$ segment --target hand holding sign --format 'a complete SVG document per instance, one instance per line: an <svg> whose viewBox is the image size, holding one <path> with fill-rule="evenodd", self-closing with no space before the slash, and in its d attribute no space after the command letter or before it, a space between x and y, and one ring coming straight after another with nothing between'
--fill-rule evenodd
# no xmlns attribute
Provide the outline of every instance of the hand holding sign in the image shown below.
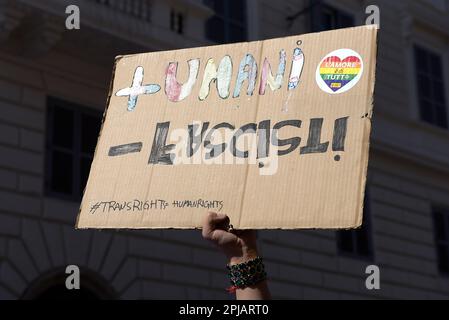
<svg viewBox="0 0 449 320"><path fill-rule="evenodd" d="M224 214L218 214L214 212L209 212L204 219L202 232L202 236L216 245L224 252L230 264L238 264L252 259L258 256L256 242L256 234L254 230L233 230L230 225L230 221L228 216Z"/></svg>

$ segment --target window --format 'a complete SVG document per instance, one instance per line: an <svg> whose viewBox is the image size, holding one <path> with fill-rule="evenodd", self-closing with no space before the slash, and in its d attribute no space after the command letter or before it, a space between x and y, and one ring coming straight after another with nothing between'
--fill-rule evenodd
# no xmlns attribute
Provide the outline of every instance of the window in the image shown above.
<svg viewBox="0 0 449 320"><path fill-rule="evenodd" d="M102 5L107 6L115 10L135 17L147 21L151 21L152 7L152 1L148 0L119 0L121 1L113 0L95 0L98 4Z"/></svg>
<svg viewBox="0 0 449 320"><path fill-rule="evenodd" d="M53 98L47 98L47 119L46 152L45 189L47 195L76 201L80 200L82 194L90 171L90 167L98 136L101 122L101 113L72 103Z"/></svg>
<svg viewBox="0 0 449 320"><path fill-rule="evenodd" d="M179 34L183 34L184 30L184 16L182 13L178 12L176 12L173 8L170 12L170 29L175 32Z"/></svg>
<svg viewBox="0 0 449 320"><path fill-rule="evenodd" d="M439 208L433 208L434 232L436 249L437 251L438 267L440 272L445 275L449 276L449 211L447 208L446 210Z"/></svg>
<svg viewBox="0 0 449 320"><path fill-rule="evenodd" d="M371 234L371 223L369 199L369 193L367 189L365 193L363 218L362 227L358 229L354 230L345 230L337 231L337 243L339 254L347 256L362 259L372 260L374 255Z"/></svg>
<svg viewBox="0 0 449 320"><path fill-rule="evenodd" d="M417 90L420 118L424 121L442 128L448 128L448 123L445 98L445 88L443 76L443 64L440 56L425 49L419 46L414 47L415 66Z"/></svg>
<svg viewBox="0 0 449 320"><path fill-rule="evenodd" d="M327 5L320 2L318 2L312 6L312 31L316 32L350 27L354 27L354 17L351 15L332 7Z"/></svg>
<svg viewBox="0 0 449 320"><path fill-rule="evenodd" d="M229 43L243 41L247 40L247 19L246 0L228 0L224 1L220 0L204 0L205 4L213 9L216 14L206 21L206 37L210 40L219 43Z"/></svg>

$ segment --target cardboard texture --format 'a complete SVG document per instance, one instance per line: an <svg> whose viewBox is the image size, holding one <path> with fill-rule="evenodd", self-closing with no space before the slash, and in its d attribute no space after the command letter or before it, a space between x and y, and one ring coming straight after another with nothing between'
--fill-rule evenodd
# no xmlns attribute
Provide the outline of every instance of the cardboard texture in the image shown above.
<svg viewBox="0 0 449 320"><path fill-rule="evenodd" d="M106 112L77 221L76 228L199 228L205 213L211 211L226 213L235 229L355 228L361 225L368 158L376 59L376 26L364 26L353 28L260 41L140 54L117 57Z"/></svg>

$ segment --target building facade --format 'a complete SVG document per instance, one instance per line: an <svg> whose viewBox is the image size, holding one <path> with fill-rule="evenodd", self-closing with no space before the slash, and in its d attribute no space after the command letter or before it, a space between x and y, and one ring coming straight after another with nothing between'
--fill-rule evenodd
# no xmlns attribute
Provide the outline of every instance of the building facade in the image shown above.
<svg viewBox="0 0 449 320"><path fill-rule="evenodd" d="M449 2L442 0L375 1L251 0L230 1L160 0L1 0L0 8L0 299L72 297L64 284L67 265L78 265L81 270L81 287L77 295L87 298L146 299L228 299L224 256L201 238L200 231L148 230L75 230L74 226L97 135L99 123L105 103L115 55L271 38L363 24L367 18L366 7L375 4L381 11L375 100L364 227L356 231L309 230L301 231L262 231L258 233L260 252L265 259L273 298L299 299L402 298L449 298ZM365 285L366 267L374 264L380 269L380 290L368 290ZM66 29L67 6L73 4L80 8L81 29Z"/></svg>

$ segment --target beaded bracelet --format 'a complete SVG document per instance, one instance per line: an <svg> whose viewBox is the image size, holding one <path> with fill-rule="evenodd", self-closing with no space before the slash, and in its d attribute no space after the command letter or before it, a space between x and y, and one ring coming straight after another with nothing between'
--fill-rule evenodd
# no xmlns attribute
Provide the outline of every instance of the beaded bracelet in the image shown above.
<svg viewBox="0 0 449 320"><path fill-rule="evenodd" d="M259 282L266 280L267 276L264 266L263 261L261 257L257 257L249 261L234 265L227 265L227 267L230 279L231 285L227 290L232 293L237 289L255 285Z"/></svg>

